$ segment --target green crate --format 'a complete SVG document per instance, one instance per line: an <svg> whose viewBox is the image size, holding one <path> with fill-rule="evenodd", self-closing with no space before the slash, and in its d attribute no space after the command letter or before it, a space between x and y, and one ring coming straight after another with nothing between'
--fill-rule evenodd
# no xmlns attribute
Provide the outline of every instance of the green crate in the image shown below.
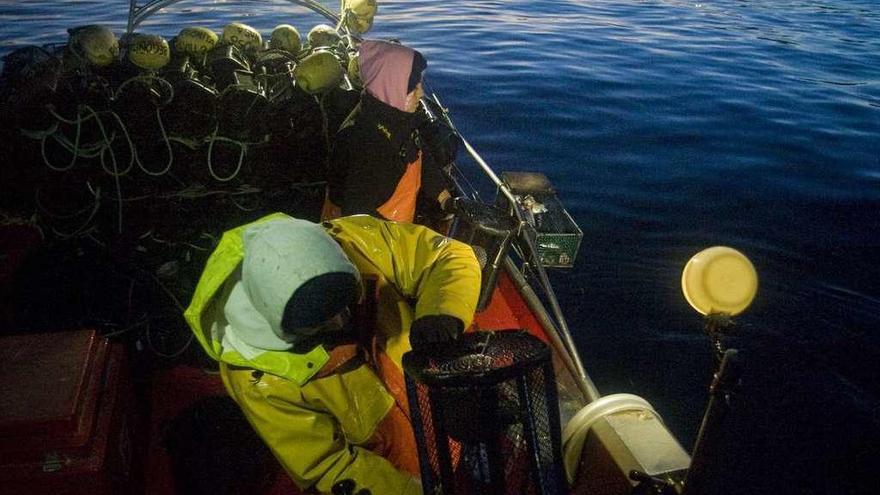
<svg viewBox="0 0 880 495"><path fill-rule="evenodd" d="M543 174L527 172L502 172L501 179L510 189L512 193L527 204L532 204L530 220L535 227L537 234L537 247L539 258L544 266L549 267L569 268L574 265L583 236L582 231L561 203L548 179ZM499 194L498 201L506 203L504 196Z"/></svg>

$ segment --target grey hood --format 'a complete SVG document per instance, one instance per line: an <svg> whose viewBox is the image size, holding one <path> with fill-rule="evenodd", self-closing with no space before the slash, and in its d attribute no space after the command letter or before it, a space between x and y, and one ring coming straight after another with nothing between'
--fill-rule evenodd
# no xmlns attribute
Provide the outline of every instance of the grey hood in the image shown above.
<svg viewBox="0 0 880 495"><path fill-rule="evenodd" d="M305 220L289 218L275 220L250 226L243 234L243 260L233 282L224 310L228 325L226 329L227 342L246 357L264 350L284 351L293 348L292 335L286 335L282 326L285 308L297 291L316 278L326 274L347 273L359 281L359 272L335 241L327 234L322 226ZM322 299L313 301L319 305L328 303L327 298L341 297L340 292L328 286L320 291ZM312 298L316 292L311 290Z"/></svg>

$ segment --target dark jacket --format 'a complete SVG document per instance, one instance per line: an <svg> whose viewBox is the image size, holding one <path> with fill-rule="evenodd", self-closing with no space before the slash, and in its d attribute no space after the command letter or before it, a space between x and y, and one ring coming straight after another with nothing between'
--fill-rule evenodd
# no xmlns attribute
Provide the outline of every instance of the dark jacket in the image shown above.
<svg viewBox="0 0 880 495"><path fill-rule="evenodd" d="M329 199L341 208L343 215L364 213L378 216L376 210L392 196L408 164L416 160L419 150L423 150L420 195L433 200L448 186L439 164L431 154L423 149L419 131L419 127L427 123L427 118L422 112L410 113L404 112L382 102L365 91L358 106L339 130L332 146L328 177Z"/></svg>

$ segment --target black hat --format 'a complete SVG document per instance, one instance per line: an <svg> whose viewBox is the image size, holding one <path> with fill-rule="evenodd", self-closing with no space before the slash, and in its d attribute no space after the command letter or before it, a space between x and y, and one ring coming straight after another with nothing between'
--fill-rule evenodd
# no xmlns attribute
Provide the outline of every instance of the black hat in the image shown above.
<svg viewBox="0 0 880 495"><path fill-rule="evenodd" d="M293 332L297 329L317 326L336 315L350 305L356 303L359 297L360 287L358 279L349 272L332 272L319 275L307 281L297 288L290 298L285 306L281 322L281 326L285 333ZM295 334L289 336L295 338Z"/></svg>
<svg viewBox="0 0 880 495"><path fill-rule="evenodd" d="M412 67L407 86L407 93L411 93L422 80L423 73L427 67L427 62L423 55L418 51L414 49L414 54Z"/></svg>

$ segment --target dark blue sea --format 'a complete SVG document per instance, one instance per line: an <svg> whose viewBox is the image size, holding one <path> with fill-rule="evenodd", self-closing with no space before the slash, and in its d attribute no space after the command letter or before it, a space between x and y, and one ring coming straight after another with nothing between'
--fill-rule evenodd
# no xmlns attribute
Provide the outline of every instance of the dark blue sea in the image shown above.
<svg viewBox="0 0 880 495"><path fill-rule="evenodd" d="M451 111L458 128L496 170L532 170L546 173L585 235L574 269L551 273L582 358L602 393L631 392L650 400L688 451L695 441L714 364L701 319L686 303L680 289L681 270L691 255L710 245L731 245L751 257L761 281L756 302L736 322L728 344L741 350L746 371L706 473L715 494L843 494L880 492L880 248L880 3L876 0L554 0L467 1L413 0L382 3L371 37L394 37L421 50L429 61L427 84ZM128 1L0 1L0 54L23 45L65 41L67 27L102 22L122 34ZM283 2L182 1L144 31L172 36L183 22L220 28L231 20L244 21L267 33L278 23L294 23Z"/></svg>

